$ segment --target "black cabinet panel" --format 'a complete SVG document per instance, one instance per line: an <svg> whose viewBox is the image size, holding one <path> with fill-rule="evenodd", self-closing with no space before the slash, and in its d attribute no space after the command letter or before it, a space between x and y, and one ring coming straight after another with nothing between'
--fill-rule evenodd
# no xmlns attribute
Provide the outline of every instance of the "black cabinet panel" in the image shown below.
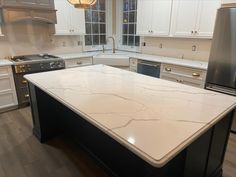
<svg viewBox="0 0 236 177"><path fill-rule="evenodd" d="M213 130L213 134L212 138L211 147L209 154L208 164L206 174L207 177L211 176L215 173L216 169L217 169L221 168L224 158L226 147L229 135L231 123L232 121L232 114L229 114L226 118L217 123Z"/></svg>
<svg viewBox="0 0 236 177"><path fill-rule="evenodd" d="M203 135L197 140L193 143L187 148L187 154L185 164L184 177L204 177L207 163L207 159L209 151L212 134L212 130L211 128L208 132Z"/></svg>

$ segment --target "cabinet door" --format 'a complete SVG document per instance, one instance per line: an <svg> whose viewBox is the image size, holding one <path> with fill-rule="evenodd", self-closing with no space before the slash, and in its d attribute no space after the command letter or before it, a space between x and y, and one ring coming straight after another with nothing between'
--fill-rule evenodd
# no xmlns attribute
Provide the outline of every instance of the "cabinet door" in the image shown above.
<svg viewBox="0 0 236 177"><path fill-rule="evenodd" d="M173 3L172 23L171 32L173 36L182 37L193 37L197 19L197 15L198 11L199 0L174 0Z"/></svg>
<svg viewBox="0 0 236 177"><path fill-rule="evenodd" d="M73 7L73 6L69 6L70 10L69 10L71 15L70 16L70 21L72 33L74 35L81 35L85 34L85 14L84 9L79 9Z"/></svg>
<svg viewBox="0 0 236 177"><path fill-rule="evenodd" d="M220 0L200 0L199 8L198 13L198 18L197 22L196 29L197 36L202 37L210 37L210 39L213 35L214 27L217 11L217 10L220 6L221 3Z"/></svg>
<svg viewBox="0 0 236 177"><path fill-rule="evenodd" d="M151 33L152 14L152 10L153 0L138 0L137 9L137 34L142 36L143 35L150 35Z"/></svg>
<svg viewBox="0 0 236 177"><path fill-rule="evenodd" d="M152 20L152 35L159 36L167 36L169 35L170 27L171 16L172 4L172 0L154 0L152 6L154 10L153 9Z"/></svg>
<svg viewBox="0 0 236 177"><path fill-rule="evenodd" d="M71 28L70 19L70 7L69 9L70 4L67 1L63 0L55 0L55 8L57 11L57 24L55 25L56 31L56 35L70 35Z"/></svg>

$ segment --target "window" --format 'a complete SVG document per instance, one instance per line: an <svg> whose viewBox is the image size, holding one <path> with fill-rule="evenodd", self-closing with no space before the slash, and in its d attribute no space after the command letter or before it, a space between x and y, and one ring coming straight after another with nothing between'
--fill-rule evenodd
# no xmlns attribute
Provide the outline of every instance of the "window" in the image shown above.
<svg viewBox="0 0 236 177"><path fill-rule="evenodd" d="M137 13L137 0L123 0L123 14L122 31L122 44L128 46L139 46L140 44L140 37L136 35Z"/></svg>
<svg viewBox="0 0 236 177"><path fill-rule="evenodd" d="M106 43L106 5L105 1L107 0L97 0L96 4L85 10L85 20L86 30L85 41L85 45L88 46L102 45Z"/></svg>

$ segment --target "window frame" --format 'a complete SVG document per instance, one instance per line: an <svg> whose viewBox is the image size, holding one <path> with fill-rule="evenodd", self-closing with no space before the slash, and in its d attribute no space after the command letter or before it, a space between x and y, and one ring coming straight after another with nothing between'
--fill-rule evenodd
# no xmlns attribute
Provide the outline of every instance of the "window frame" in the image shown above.
<svg viewBox="0 0 236 177"><path fill-rule="evenodd" d="M106 28L106 39L108 36L112 36L112 16L107 14L112 14L112 1L110 0L105 0L105 7L106 19L105 17L106 21L105 20ZM91 51L102 50L102 45L85 45L85 37L86 33L83 37L83 51ZM111 48L111 46L109 42L108 44L104 45L106 49Z"/></svg>
<svg viewBox="0 0 236 177"><path fill-rule="evenodd" d="M133 46L123 45L123 38L122 40L123 36L123 0L117 0L116 3L116 20L117 24L116 29L117 33L116 36L117 46L119 50L123 50L137 52L141 52L141 44L143 39L140 35L140 45L138 46Z"/></svg>

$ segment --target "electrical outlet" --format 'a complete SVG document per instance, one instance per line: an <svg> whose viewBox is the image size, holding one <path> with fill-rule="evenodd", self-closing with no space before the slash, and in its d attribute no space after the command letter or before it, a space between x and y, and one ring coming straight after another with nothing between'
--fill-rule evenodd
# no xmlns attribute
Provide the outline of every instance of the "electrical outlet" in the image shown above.
<svg viewBox="0 0 236 177"><path fill-rule="evenodd" d="M193 45L192 47L192 51L196 51L197 49L196 45Z"/></svg>
<svg viewBox="0 0 236 177"><path fill-rule="evenodd" d="M82 45L82 41L77 41L77 45L79 46Z"/></svg>
<svg viewBox="0 0 236 177"><path fill-rule="evenodd" d="M161 42L159 45L160 50L161 49L163 48L163 44Z"/></svg>

